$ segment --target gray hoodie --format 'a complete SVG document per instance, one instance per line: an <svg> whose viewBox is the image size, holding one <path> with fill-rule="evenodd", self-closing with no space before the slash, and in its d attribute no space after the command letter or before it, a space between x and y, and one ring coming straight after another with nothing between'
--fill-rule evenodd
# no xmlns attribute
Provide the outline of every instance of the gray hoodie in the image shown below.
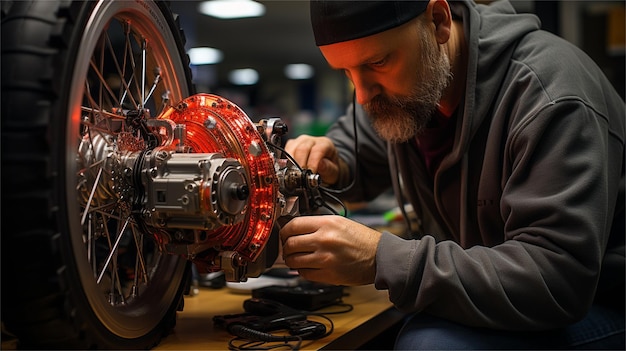
<svg viewBox="0 0 626 351"><path fill-rule="evenodd" d="M489 6L460 1L451 3L453 14L463 20L470 51L465 97L459 110L454 146L431 177L413 143L389 145L377 136L360 106L355 107L358 135L358 168L355 172L352 108L327 132L356 176L356 184L343 198L352 201L368 201L393 186L400 203L411 203L419 217L420 226L410 241L385 232L377 249L375 287L388 290L391 301L402 311L423 311L468 325L510 330L543 330L563 326L581 319L595 299L624 308L624 165L625 105L598 67L578 48L540 28L540 21L532 14L516 14L508 1L497 1Z"/></svg>

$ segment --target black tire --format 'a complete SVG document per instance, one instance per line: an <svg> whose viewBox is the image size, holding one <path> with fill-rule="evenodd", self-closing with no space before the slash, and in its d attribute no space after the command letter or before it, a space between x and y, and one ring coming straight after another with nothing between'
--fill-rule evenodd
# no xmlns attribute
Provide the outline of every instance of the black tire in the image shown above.
<svg viewBox="0 0 626 351"><path fill-rule="evenodd" d="M3 1L2 6L1 76L2 226L2 320L8 330L17 336L19 348L62 349L119 349L152 348L174 327L177 310L181 309L190 270L189 262L181 257L160 254L148 231L132 213L132 204L125 202L121 191L109 186L117 180L93 162L85 169L83 149L86 131L116 124L106 119L113 114L111 99L131 103L130 95L121 100L122 89L109 85L109 72L134 84L124 68L115 68L115 54L106 54L109 50L107 40L117 49L119 35L132 52L118 57L117 67L129 64L124 58L135 56L137 47L147 43L145 67L156 64L163 72L155 94L143 105L153 110L164 104L176 102L192 94L191 77L182 33L168 6L160 2L144 1ZM102 207L96 212L90 198L86 201L90 188ZM144 79L147 93L154 76ZM93 176L99 171L109 184ZM95 72L101 73L106 79L99 80ZM123 237L118 247L112 242ZM96 133L102 137L108 135L105 131Z"/></svg>

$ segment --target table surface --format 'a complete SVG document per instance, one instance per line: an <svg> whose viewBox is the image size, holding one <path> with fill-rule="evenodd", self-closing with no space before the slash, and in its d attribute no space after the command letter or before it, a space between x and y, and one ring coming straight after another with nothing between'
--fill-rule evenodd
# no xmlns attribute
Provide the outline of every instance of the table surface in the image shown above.
<svg viewBox="0 0 626 351"><path fill-rule="evenodd" d="M198 295L192 296L185 296L185 306L183 311L178 314L177 323L173 332L161 341L154 350L228 350L228 343L233 337L223 329L213 326L212 316L243 313L243 301L251 297L250 293L236 293L227 288L218 289L200 288ZM400 321L403 315L395 309L388 299L387 291L378 291L371 285L353 287L346 287L344 291L347 295L343 298L343 302L353 305L353 310L347 313L327 315L333 321L334 327L332 334L315 341L304 340L300 349L356 349L372 339L381 332ZM313 316L309 319L324 322L318 318ZM330 311L336 307L330 307L325 310ZM324 309L315 312L325 312Z"/></svg>

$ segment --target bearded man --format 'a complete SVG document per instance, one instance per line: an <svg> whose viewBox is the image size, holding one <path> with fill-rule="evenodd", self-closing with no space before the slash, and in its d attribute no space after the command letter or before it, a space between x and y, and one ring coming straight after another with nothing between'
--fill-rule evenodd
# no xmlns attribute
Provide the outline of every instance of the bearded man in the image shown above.
<svg viewBox="0 0 626 351"><path fill-rule="evenodd" d="M331 67L343 71L355 87L354 102L324 137L301 136L287 142L286 149L300 164L320 174L323 183L342 191L344 201L370 201L392 187L400 205L411 204L418 218L417 227L407 220L407 233L404 237L377 231L339 215L296 217L281 229L284 262L306 279L340 285L374 284L376 288L388 290L389 298L398 309L413 313L395 341L397 349L540 349L563 348L624 349L624 174L625 104L599 68L584 52L562 39L540 29L540 20L532 14L517 14L507 0L481 6L470 1L311 1L311 20L317 46Z"/></svg>

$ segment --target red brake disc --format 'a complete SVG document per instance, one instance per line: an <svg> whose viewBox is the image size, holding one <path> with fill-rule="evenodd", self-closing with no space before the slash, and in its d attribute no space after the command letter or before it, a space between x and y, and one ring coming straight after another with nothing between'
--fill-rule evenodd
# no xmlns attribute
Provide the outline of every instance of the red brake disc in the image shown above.
<svg viewBox="0 0 626 351"><path fill-rule="evenodd" d="M238 160L245 169L250 193L247 204L244 208L245 218L237 224L225 226L206 232L212 242L218 242L222 250L234 250L245 258L254 261L265 245L271 233L277 213L278 182L274 166L274 160L256 127L244 112L238 106L222 97L210 94L197 94L183 100L176 106L171 108L159 117L169 119L178 124L185 124L187 133L185 145L190 146L193 153L219 153ZM207 209L211 200L211 187L209 183L201 194L201 202Z"/></svg>

